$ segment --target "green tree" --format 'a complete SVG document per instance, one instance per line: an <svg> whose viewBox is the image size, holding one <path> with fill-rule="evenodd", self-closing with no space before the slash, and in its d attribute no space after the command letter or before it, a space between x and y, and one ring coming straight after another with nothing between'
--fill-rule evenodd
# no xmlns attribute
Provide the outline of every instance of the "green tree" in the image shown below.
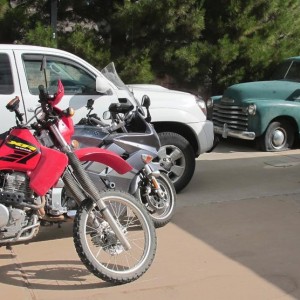
<svg viewBox="0 0 300 300"><path fill-rule="evenodd" d="M71 0L58 1L58 9L57 38L53 39L52 29L50 24L51 16L51 0L28 0L14 8L9 8L8 1L0 0L5 3L0 13L0 23L5 34L6 35L0 36L0 42L30 44L51 47L57 47L64 50L69 51L84 58L92 64L96 66L102 67L110 61L110 53L105 41L101 34L100 30L97 30L97 25L92 19L102 11L102 4L94 7L91 2L85 1L69 1Z"/></svg>
<svg viewBox="0 0 300 300"><path fill-rule="evenodd" d="M152 82L158 79L170 79L179 88L198 89L206 84L211 84L211 93L222 93L225 88L233 83L260 79L265 77L271 66L282 59L299 53L300 20L297 14L300 8L300 2L296 0L248 0L163 0L100 0L64 0L58 1L58 27L57 40L53 41L50 26L51 0L29 0L13 9L9 7L9 0L0 0L0 43L26 43L57 47L77 54L99 68L103 67L111 60L115 61L117 68L125 82Z"/></svg>
<svg viewBox="0 0 300 300"><path fill-rule="evenodd" d="M19 1L15 7L11 7L8 0L0 0L3 4L3 14L0 13L0 24L1 26L0 41L8 43L32 43L37 45L50 46L55 46L55 41L51 41L52 36L52 32L50 32L50 0L33 0Z"/></svg>
<svg viewBox="0 0 300 300"><path fill-rule="evenodd" d="M56 40L53 39L52 34L52 28L49 26L45 26L43 25L39 22L37 22L34 29L29 29L29 30L25 32L24 36L22 39L23 42L27 44L43 46L48 47L56 47L57 45Z"/></svg>
<svg viewBox="0 0 300 300"><path fill-rule="evenodd" d="M286 57L298 54L300 49L299 41L300 33L300 21L298 14L300 7L300 2L296 0L289 0L285 1L277 0L251 0L247 1L239 0L231 0L227 1L223 0L213 1L205 0L204 7L206 11L205 26L203 33L203 42L205 45L201 62L198 66L203 72L212 81L212 93L223 92L224 88L233 83L263 79L271 66Z"/></svg>
<svg viewBox="0 0 300 300"><path fill-rule="evenodd" d="M138 62L138 57L143 57L145 61L139 63L146 68L152 71L155 77L171 77L176 81L182 83L191 84L195 76L198 72L197 67L200 58L199 54L201 32L204 28L204 13L200 4L193 0L144 0L140 1L125 1L121 5L117 6L112 18L113 33L112 36L114 49L112 52L114 57L123 63L127 60L132 62L132 66L137 65L133 62ZM131 66L127 64L127 68Z"/></svg>

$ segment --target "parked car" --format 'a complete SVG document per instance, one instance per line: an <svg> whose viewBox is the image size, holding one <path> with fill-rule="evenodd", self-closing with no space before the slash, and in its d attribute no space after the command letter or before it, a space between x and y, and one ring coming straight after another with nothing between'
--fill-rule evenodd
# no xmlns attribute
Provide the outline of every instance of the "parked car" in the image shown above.
<svg viewBox="0 0 300 300"><path fill-rule="evenodd" d="M22 101L22 112L27 120L33 115L32 111L38 100L38 86L42 84L50 89L59 77L64 84L65 95L60 104L63 109L71 105L76 111L74 122L78 121L86 115L86 104L88 99L92 98L96 100L94 106L95 110L100 117L112 101L117 103L119 98L125 97L120 89L111 82L108 83L114 91L113 95L100 95L95 88L96 78L101 77L103 81L107 80L100 71L79 57L67 52L58 49L23 45L8 45L0 44L0 94L2 106L0 130L4 131L9 126L15 125L10 115L4 107L7 102L15 96L19 96ZM171 90L155 85L130 85L134 94L139 100L145 94L149 96L151 100L150 112L152 117L152 122L160 137L162 146L159 156L159 162L167 169L177 191L183 189L189 182L194 174L195 164L195 158L208 151L212 148L214 138L213 123L206 118L206 106L203 100L191 94ZM43 58L47 62L47 66L49 82L45 82L45 78L40 69Z"/></svg>
<svg viewBox="0 0 300 300"><path fill-rule="evenodd" d="M228 136L241 139L252 140L256 140L258 148L264 151L281 151L291 149L299 137L300 123L300 56L298 57L292 57L285 60L275 68L275 71L269 80L236 84L229 87L225 90L223 95L213 96L208 102L208 106L212 107L212 120L214 124L214 132L224 138Z"/></svg>

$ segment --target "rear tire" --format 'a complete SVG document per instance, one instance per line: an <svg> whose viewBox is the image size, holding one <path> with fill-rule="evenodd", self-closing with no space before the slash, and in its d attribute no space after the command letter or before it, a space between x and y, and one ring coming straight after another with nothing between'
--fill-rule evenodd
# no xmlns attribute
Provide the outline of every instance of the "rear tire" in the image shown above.
<svg viewBox="0 0 300 300"><path fill-rule="evenodd" d="M159 149L158 158L160 165L165 169L175 188L177 192L181 191L190 181L194 173L195 169L195 157L193 149L189 142L182 136L176 133L172 132L160 132L159 136L161 144L161 148Z"/></svg>
<svg viewBox="0 0 300 300"><path fill-rule="evenodd" d="M106 281L116 284L124 284L135 280L144 274L153 262L156 250L156 235L153 223L144 207L136 201L134 197L126 193L118 191L106 191L100 193L102 199L110 210L113 216L122 229L131 246L126 252L109 225L103 218L101 213L95 203L90 200L86 200L82 202L78 210L74 221L73 230L73 237L76 250L81 260L88 270L96 276Z"/></svg>

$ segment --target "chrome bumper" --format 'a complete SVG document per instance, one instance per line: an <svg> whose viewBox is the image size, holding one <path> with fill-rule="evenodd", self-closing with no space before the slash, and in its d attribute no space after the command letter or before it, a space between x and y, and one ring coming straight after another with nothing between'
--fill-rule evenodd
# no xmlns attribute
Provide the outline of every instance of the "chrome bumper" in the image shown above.
<svg viewBox="0 0 300 300"><path fill-rule="evenodd" d="M250 140L254 140L255 138L255 133L253 132L243 131L233 130L228 128L226 122L223 126L223 127L218 126L214 126L214 133L222 135L223 138L227 138L228 136L241 139Z"/></svg>

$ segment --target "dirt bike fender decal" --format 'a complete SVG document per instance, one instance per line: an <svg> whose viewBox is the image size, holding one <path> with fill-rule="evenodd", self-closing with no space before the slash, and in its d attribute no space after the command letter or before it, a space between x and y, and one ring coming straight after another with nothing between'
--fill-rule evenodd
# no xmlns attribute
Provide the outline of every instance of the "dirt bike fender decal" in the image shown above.
<svg viewBox="0 0 300 300"><path fill-rule="evenodd" d="M40 196L45 195L49 189L53 187L63 173L65 169L68 164L68 160L67 156L63 153L43 146L41 146L41 157L39 162L37 166L33 171L28 173L30 180L30 188L36 193Z"/></svg>
<svg viewBox="0 0 300 300"><path fill-rule="evenodd" d="M120 174L124 174L132 170L133 169L131 165L125 160L113 152L109 151L105 149L97 148L83 148L75 151L75 153L81 162L82 161L92 161L101 163L110 167Z"/></svg>

